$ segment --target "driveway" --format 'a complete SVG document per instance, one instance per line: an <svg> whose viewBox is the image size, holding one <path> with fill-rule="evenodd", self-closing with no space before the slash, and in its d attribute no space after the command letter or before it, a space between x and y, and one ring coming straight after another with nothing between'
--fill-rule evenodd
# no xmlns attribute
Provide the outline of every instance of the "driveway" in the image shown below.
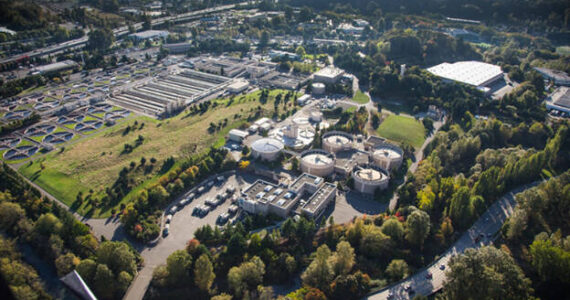
<svg viewBox="0 0 570 300"><path fill-rule="evenodd" d="M446 281L446 277L445 273L448 268L448 264L452 256L462 253L469 248L479 248L483 246L491 244L495 238L496 233L500 230L505 220L511 215L516 204L514 195L539 184L541 182L536 182L513 190L505 195L494 203L473 225L470 229L465 232L440 258L422 270L407 278L374 294L368 296L366 299L376 300L387 299L410 299L419 294L428 296L442 289ZM431 279L428 278L428 274L432 275Z"/></svg>

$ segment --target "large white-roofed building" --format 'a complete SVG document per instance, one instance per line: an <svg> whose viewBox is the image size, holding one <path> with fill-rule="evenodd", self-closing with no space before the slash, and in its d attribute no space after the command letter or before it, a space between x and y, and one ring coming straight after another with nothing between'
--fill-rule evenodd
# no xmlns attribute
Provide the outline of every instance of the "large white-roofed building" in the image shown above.
<svg viewBox="0 0 570 300"><path fill-rule="evenodd" d="M314 73L313 78L314 76L314 82L319 82L329 84L335 83L339 81L341 79L345 72L341 69L329 66L322 69Z"/></svg>
<svg viewBox="0 0 570 300"><path fill-rule="evenodd" d="M459 61L461 62L449 63L443 63L426 69L431 73L446 80L458 82L473 86L485 91L489 91L485 87L503 77L503 72L499 66L477 61Z"/></svg>

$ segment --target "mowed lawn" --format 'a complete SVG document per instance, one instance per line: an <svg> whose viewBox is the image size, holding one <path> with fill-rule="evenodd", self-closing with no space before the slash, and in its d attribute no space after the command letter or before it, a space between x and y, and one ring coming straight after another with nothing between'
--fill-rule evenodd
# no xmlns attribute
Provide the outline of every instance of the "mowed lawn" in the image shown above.
<svg viewBox="0 0 570 300"><path fill-rule="evenodd" d="M393 141L401 143L406 142L418 149L421 147L425 139L425 129L422 123L410 117L395 115L389 115L380 125L377 130L377 133L382 137L384 137Z"/></svg>
<svg viewBox="0 0 570 300"><path fill-rule="evenodd" d="M86 195L91 189L96 193L102 193L115 182L121 169L128 168L132 161L139 167L141 158L145 156L148 166L152 157L157 160L152 172L146 174L143 170L133 172L138 186L143 185L158 178L157 173L164 161L171 156L180 161L206 150L227 134L230 129L242 125L247 117L260 105L270 115L274 108L274 97L281 93L285 95L285 91L276 90L271 92L267 104L261 105L259 101L259 92L243 96L236 96L228 107L228 99L215 101L220 104L203 114L190 115L184 112L170 119L158 120L142 116L138 116L120 124L102 131L65 148L61 153L58 149L31 164L25 164L18 170L25 176L32 180L54 196L68 205L72 205L79 191ZM88 212L94 217L106 217L110 215L110 208L103 210L93 209L85 204L77 209L79 213L84 214ZM227 118L227 126L218 132L211 134L207 131L211 123L217 124ZM135 145L135 140L141 135L145 141L129 153L124 153L124 144ZM128 125L135 129L125 134ZM279 107L281 113L285 112L281 103ZM122 201L130 199L132 192ZM135 120L138 125L134 126ZM293 98L289 103L293 103Z"/></svg>
<svg viewBox="0 0 570 300"><path fill-rule="evenodd" d="M352 101L360 104L364 104L368 103L370 99L369 98L366 94L359 90L359 91L356 92L352 100Z"/></svg>

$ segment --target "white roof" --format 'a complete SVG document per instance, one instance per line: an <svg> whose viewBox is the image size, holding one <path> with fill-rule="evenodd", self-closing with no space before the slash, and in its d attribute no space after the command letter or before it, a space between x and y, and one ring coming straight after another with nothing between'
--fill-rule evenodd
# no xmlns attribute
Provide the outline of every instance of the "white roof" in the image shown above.
<svg viewBox="0 0 570 300"><path fill-rule="evenodd" d="M314 73L316 74L313 75L317 76L331 78L335 78L338 76L343 74L345 72L341 69L336 68L332 67L326 67L322 69Z"/></svg>
<svg viewBox="0 0 570 300"><path fill-rule="evenodd" d="M244 138L248 136L248 132L237 129L231 129L229 132L230 135L232 135Z"/></svg>
<svg viewBox="0 0 570 300"><path fill-rule="evenodd" d="M462 62L448 63L443 63L427 69L431 74L447 79L471 85L478 87L487 83L491 80L503 74L502 69L498 66L477 61L460 61Z"/></svg>

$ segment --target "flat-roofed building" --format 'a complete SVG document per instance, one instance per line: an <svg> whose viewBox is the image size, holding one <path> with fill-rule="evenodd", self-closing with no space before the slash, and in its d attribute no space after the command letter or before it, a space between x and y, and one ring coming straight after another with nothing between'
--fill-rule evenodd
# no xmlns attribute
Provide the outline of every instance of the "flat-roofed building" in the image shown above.
<svg viewBox="0 0 570 300"><path fill-rule="evenodd" d="M288 187L261 180L257 180L250 186L244 190L238 200L238 205L245 211L252 214L259 214L266 215L271 213L284 218L293 213L293 208L297 207L296 213L303 214L313 218L319 218L325 210L328 205L335 199L337 190L335 185L330 183L326 183L323 178L309 174L303 173Z"/></svg>
<svg viewBox="0 0 570 300"><path fill-rule="evenodd" d="M344 70L337 68L328 66L314 73L313 77L313 81L322 83L331 84L338 82L342 77L344 74Z"/></svg>
<svg viewBox="0 0 570 300"><path fill-rule="evenodd" d="M167 49L168 50L170 54L181 54L185 53L189 50L190 50L192 46L191 44L186 42L181 42L183 43L175 43L167 44L163 44L163 48Z"/></svg>
<svg viewBox="0 0 570 300"><path fill-rule="evenodd" d="M534 67L534 71L535 70L541 74L545 79L553 81L556 85L570 86L570 76L565 72L557 70L545 68L538 67Z"/></svg>
<svg viewBox="0 0 570 300"><path fill-rule="evenodd" d="M140 32L137 33L129 34L129 38L130 38L136 41L148 40L150 39L165 38L167 37L169 33L168 31L154 30L149 30Z"/></svg>
<svg viewBox="0 0 570 300"><path fill-rule="evenodd" d="M229 139L232 141L240 143L248 136L248 132L246 131L241 130L237 129L231 129L229 132Z"/></svg>
<svg viewBox="0 0 570 300"><path fill-rule="evenodd" d="M552 109L565 112L570 114L570 87L560 87L547 97L546 102L546 109Z"/></svg>
<svg viewBox="0 0 570 300"><path fill-rule="evenodd" d="M36 71L43 75L48 74L71 70L78 68L79 66L75 61L71 60L66 60L62 61L46 65L36 67Z"/></svg>
<svg viewBox="0 0 570 300"><path fill-rule="evenodd" d="M461 62L449 63L443 63L427 69L427 71L445 80L458 82L473 86L484 91L488 91L485 87L496 81L503 77L503 72L499 66L477 61L459 61Z"/></svg>
<svg viewBox="0 0 570 300"><path fill-rule="evenodd" d="M246 90L249 86L249 82L248 82L244 80L238 80L234 82L227 87L228 92L235 94L241 93L242 92Z"/></svg>
<svg viewBox="0 0 570 300"><path fill-rule="evenodd" d="M245 211L252 214L259 214L266 215L270 213L277 215L283 218L288 216L296 202L297 195L295 193L277 185L263 180L257 180L249 187L242 192L242 196L238 200L238 205Z"/></svg>

